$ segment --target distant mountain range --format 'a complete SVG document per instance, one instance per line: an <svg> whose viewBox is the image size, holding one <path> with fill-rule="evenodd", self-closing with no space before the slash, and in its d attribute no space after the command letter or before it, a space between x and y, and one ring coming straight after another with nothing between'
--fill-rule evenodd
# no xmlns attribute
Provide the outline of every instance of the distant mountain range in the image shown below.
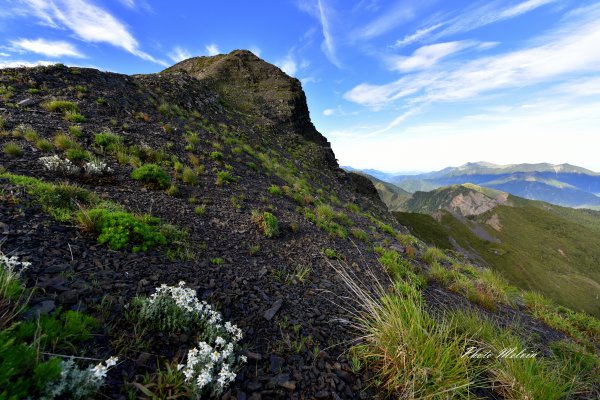
<svg viewBox="0 0 600 400"><path fill-rule="evenodd" d="M396 218L416 236L428 243L461 252L473 260L498 270L515 285L525 289L538 291L564 305L600 316L600 302L598 298L600 291L600 212L591 210L566 208L521 198L504 192L471 184L446 186L429 192L417 192L400 203L395 203L395 207L404 211L393 212Z"/></svg>
<svg viewBox="0 0 600 400"><path fill-rule="evenodd" d="M568 164L561 164L557 165L545 163L535 164L522 164L500 165L484 162L475 162L456 167L449 167L438 171L413 175L404 175L392 174L370 169L361 171L381 181L390 183L410 193L421 191L430 191L444 186L469 183L488 188L500 190L526 199L543 201L557 205L580 208L600 209L600 174L590 170Z"/></svg>

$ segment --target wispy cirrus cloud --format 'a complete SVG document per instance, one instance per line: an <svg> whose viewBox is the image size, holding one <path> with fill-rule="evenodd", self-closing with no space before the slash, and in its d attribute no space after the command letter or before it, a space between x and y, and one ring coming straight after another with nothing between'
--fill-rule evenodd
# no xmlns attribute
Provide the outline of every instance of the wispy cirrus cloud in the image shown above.
<svg viewBox="0 0 600 400"><path fill-rule="evenodd" d="M394 48L398 48L403 47L418 41L425 37L430 33L444 25L444 23L437 23L437 24L424 28L422 28L411 34L407 35L402 39L397 40L391 47Z"/></svg>
<svg viewBox="0 0 600 400"><path fill-rule="evenodd" d="M323 39L321 45L321 49L329 61L334 65L339 68L343 66L338 56L337 45L333 32L332 20L335 14L334 8L330 6L327 0L301 0L297 2L298 9L312 16L318 20L321 28L321 32ZM312 34L310 30L307 34Z"/></svg>
<svg viewBox="0 0 600 400"><path fill-rule="evenodd" d="M400 47L423 40L434 41L446 36L468 32L484 26L505 20L517 17L546 5L560 1L558 0L526 0L507 7L499 7L497 2L490 2L483 5L476 5L461 11L458 15L419 29L413 33L406 36L402 39L397 40L391 47Z"/></svg>
<svg viewBox="0 0 600 400"><path fill-rule="evenodd" d="M120 0L118 1L126 7L132 9L136 7L136 5L135 0Z"/></svg>
<svg viewBox="0 0 600 400"><path fill-rule="evenodd" d="M471 41L455 41L451 42L439 43L420 47L410 56L398 56L393 58L392 63L392 69L405 72L420 69L425 69L433 66L443 59L462 50L472 46Z"/></svg>
<svg viewBox="0 0 600 400"><path fill-rule="evenodd" d="M17 40L11 41L12 46L12 50L19 52L31 52L45 55L51 57L60 57L65 56L69 57L82 58L86 57L81 53L80 53L74 45L65 41L52 41L41 38L35 39L26 39L22 38Z"/></svg>
<svg viewBox="0 0 600 400"><path fill-rule="evenodd" d="M329 9L323 0L318 0L319 18L321 23L322 29L323 39L322 48L330 62L338 67L341 67L341 64L338 58L334 38L331 32L330 22L329 17L330 10Z"/></svg>
<svg viewBox="0 0 600 400"><path fill-rule="evenodd" d="M574 11L561 26L549 34L538 37L533 45L523 49L487 57L477 58L457 64L444 64L444 68L405 75L396 81L382 85L360 84L343 95L347 100L378 109L403 97L414 103L435 102L469 99L490 91L529 86L542 82L551 83L555 80L570 75L591 72L600 72L600 53L597 49L597 43L600 43L600 25L596 24L600 16L600 5L597 5Z"/></svg>
<svg viewBox="0 0 600 400"><path fill-rule="evenodd" d="M401 1L395 4L392 8L387 10L380 16L354 31L354 36L363 40L374 38L386 33L400 25L415 18L416 17L415 2Z"/></svg>
<svg viewBox="0 0 600 400"><path fill-rule="evenodd" d="M120 48L144 60L165 66L167 65L164 61L160 60L141 50L139 43L124 24L107 11L89 2L82 0L23 0L23 4L28 7L25 12L38 18L38 23L57 29L68 29L80 40L93 43L106 43Z"/></svg>
<svg viewBox="0 0 600 400"><path fill-rule="evenodd" d="M192 54L187 50L179 46L176 46L172 51L168 53L169 59L170 57L173 62L179 62L192 57Z"/></svg>

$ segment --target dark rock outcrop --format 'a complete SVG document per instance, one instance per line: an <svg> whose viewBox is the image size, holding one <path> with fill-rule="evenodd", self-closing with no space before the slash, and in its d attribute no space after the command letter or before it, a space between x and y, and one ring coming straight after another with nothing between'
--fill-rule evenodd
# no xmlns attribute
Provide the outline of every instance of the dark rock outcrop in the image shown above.
<svg viewBox="0 0 600 400"><path fill-rule="evenodd" d="M333 166L337 166L334 155L326 138L317 131L311 121L305 95L299 80L289 76L277 67L262 60L249 51L245 50L235 50L228 54L209 57L196 57L185 60L163 71L166 73L185 72L213 88L219 93L221 103L227 108L234 109L241 113L254 118L260 118L256 122L272 130L292 132L323 147L328 153L327 161Z"/></svg>

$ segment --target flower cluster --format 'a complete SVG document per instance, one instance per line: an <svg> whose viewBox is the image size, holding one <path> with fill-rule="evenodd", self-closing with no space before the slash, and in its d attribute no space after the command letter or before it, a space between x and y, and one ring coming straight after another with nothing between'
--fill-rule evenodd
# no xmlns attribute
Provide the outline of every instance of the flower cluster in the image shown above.
<svg viewBox="0 0 600 400"><path fill-rule="evenodd" d="M80 172L80 168L73 164L70 160L66 159L62 159L56 155L45 157L39 158L39 162L43 165L44 169L54 172L59 172L67 174L76 174Z"/></svg>
<svg viewBox="0 0 600 400"><path fill-rule="evenodd" d="M4 271L9 277L16 278L32 264L28 262L19 261L16 256L7 257L4 253L0 252L0 265Z"/></svg>
<svg viewBox="0 0 600 400"><path fill-rule="evenodd" d="M45 400L49 400L58 398L81 399L88 399L94 397L104 382L107 373L110 368L116 365L118 357L111 357L102 363L83 369L79 368L72 358L61 362L61 374L59 379L50 383L46 386L40 399Z"/></svg>
<svg viewBox="0 0 600 400"><path fill-rule="evenodd" d="M216 395L220 394L236 377L236 373L232 371L233 365L246 362L244 355L236 359L234 352L235 342L228 342L220 336L217 339L214 347L203 341L199 343L198 348L193 348L188 352L186 364L182 364L178 365L178 369L183 371L186 381L192 383L199 393L210 392Z"/></svg>
<svg viewBox="0 0 600 400"><path fill-rule="evenodd" d="M246 358L237 354L238 343L242 338L242 332L240 328L228 321L222 324L222 316L207 303L198 299L195 290L185 287L185 282L181 281L177 286L161 285L147 301L146 311L155 307L165 307L166 302L172 304L178 311L184 313L189 321L193 321L200 330L198 334L202 340L198 344L198 346L189 350L185 364L178 365L178 369L184 374L186 382L190 383L199 397L206 395L219 396L224 390L236 377L236 372L242 364L246 362ZM158 315L158 314L150 312L146 315Z"/></svg>
<svg viewBox="0 0 600 400"><path fill-rule="evenodd" d="M98 159L93 159L84 164L83 168L85 173L89 175L103 175L101 174L112 172L111 168L107 166L107 164Z"/></svg>
<svg viewBox="0 0 600 400"><path fill-rule="evenodd" d="M109 369L117 364L118 358L113 356L110 357L110 358L106 360L104 364L100 363L93 367L90 367L91 370L95 379L98 380L104 380Z"/></svg>
<svg viewBox="0 0 600 400"><path fill-rule="evenodd" d="M79 173L83 170L84 173L88 175L103 175L101 174L112 172L112 169L105 163L98 159L93 159L84 163L81 168L68 159L62 159L56 155L52 155L54 156L42 157L37 161L41 162L44 168L49 171L62 173L70 175L74 175Z"/></svg>
<svg viewBox="0 0 600 400"><path fill-rule="evenodd" d="M194 290L189 288L185 288L185 282L181 280L177 286L168 286L164 284L157 288L155 293L151 296L149 301L150 305L156 304L161 299L167 298L172 299L177 307L189 313L201 316L203 319L207 319L210 325L221 323L221 315L204 301L199 301Z"/></svg>

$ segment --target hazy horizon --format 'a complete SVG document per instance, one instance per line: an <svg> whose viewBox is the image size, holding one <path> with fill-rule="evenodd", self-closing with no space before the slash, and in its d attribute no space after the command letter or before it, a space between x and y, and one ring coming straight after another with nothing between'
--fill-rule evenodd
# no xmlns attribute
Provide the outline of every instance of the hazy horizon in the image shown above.
<svg viewBox="0 0 600 400"><path fill-rule="evenodd" d="M339 164L343 168L350 168L358 170L376 170L376 171L388 174L405 175L415 175L432 172L436 172L442 170L446 168L455 168L471 163L487 163L494 164L500 167L510 166L510 165L533 164L540 164L545 163L553 165L558 165L567 164L587 169L595 173L600 173L600 172L590 168L584 166L571 163L567 162L563 163L532 162L522 162L503 164L489 162L489 161L480 160L478 161L469 161L461 164L453 165L446 165L445 167L429 170L384 170L375 168L367 167L358 167L351 165Z"/></svg>

